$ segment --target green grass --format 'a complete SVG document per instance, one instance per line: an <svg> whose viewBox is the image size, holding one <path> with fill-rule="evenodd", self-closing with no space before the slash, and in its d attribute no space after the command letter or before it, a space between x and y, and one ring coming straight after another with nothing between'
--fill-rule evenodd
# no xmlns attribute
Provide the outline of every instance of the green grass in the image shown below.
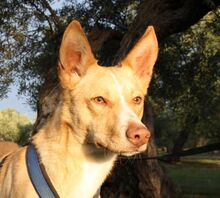
<svg viewBox="0 0 220 198"><path fill-rule="evenodd" d="M171 165L165 164L168 173L181 188L182 191L184 195L184 197L205 197L220 198L220 160L215 158L215 159L204 157L195 157L191 158L187 158L183 160L180 164Z"/></svg>

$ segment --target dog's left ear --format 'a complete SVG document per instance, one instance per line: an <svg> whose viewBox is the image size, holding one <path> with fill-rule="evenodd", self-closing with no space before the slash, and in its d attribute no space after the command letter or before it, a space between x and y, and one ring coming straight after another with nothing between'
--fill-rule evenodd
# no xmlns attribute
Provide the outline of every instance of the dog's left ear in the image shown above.
<svg viewBox="0 0 220 198"><path fill-rule="evenodd" d="M58 65L59 72L59 76L61 83L62 86L66 88L72 89L78 81L86 72L89 66L95 63L96 63L96 59L95 59L93 54L88 40L79 22L77 21L72 21L68 26L64 33L62 40L60 49L59 54L59 67Z"/></svg>
<svg viewBox="0 0 220 198"><path fill-rule="evenodd" d="M122 61L122 65L126 65L132 67L135 72L142 80L145 86L148 87L151 79L153 71L153 67L157 59L158 53L158 44L156 35L153 26L149 26L142 37L139 40L128 54L126 58Z"/></svg>

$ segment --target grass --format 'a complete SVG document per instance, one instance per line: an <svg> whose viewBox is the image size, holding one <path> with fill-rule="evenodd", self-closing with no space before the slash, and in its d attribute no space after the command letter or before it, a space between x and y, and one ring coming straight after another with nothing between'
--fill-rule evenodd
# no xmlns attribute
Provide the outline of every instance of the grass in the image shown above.
<svg viewBox="0 0 220 198"><path fill-rule="evenodd" d="M181 162L181 163L173 165L167 164L165 164L168 173L180 187L183 193L183 197L188 197L186 198L194 197L201 198L199 197L206 198L220 198L220 158L218 158L207 156L198 156L196 157L184 158Z"/></svg>

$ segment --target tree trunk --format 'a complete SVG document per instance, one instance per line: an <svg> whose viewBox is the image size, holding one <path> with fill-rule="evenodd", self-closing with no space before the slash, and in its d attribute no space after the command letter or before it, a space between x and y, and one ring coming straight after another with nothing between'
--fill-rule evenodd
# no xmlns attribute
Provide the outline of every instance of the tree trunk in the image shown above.
<svg viewBox="0 0 220 198"><path fill-rule="evenodd" d="M112 53L117 52L115 58L108 59L107 65L111 65L116 64L125 57L128 52L132 47L137 39L141 36L148 25L154 25L159 41L174 33L182 31L186 29L196 22L208 12L212 9L201 0L181 0L177 1L173 0L144 0L141 4L136 18L120 42L120 48L117 44L110 48ZM112 174L102 187L101 195L105 198L117 197L121 198L125 197L127 198L131 197L140 198L148 197L152 198L167 197L177 197L173 195L176 188L161 168L157 160L141 160L141 154L139 160L119 159L117 162ZM40 95L38 103L38 116L35 125L35 131L37 131L50 117L52 115L60 96L58 79L55 69L50 71L48 77ZM121 39L121 36L117 34L111 33L107 30L103 30L98 29L95 31L102 31L92 35L91 36L92 45L95 51L99 51L106 42L111 43L112 39L116 38L117 42ZM149 127L153 135L153 112L148 104L144 116L144 121ZM151 138L147 152L142 155L153 156L157 155L157 150L153 138ZM98 33L103 36L98 37Z"/></svg>
<svg viewBox="0 0 220 198"><path fill-rule="evenodd" d="M198 118L194 116L188 115L185 121L185 125L184 129L180 132L177 138L174 143L173 150L172 148L172 153L178 153L182 151L184 146L187 141L191 131L194 130L194 127L198 120ZM172 162L177 162L181 159L178 157L176 157L171 159Z"/></svg>
<svg viewBox="0 0 220 198"><path fill-rule="evenodd" d="M157 36L158 40L161 41L172 34L184 31L192 25L196 23L205 15L210 11L215 8L213 6L209 5L210 1L206 0L177 0L179 1L173 0L144 0L140 5L137 15L134 21L131 25L129 29L124 36L120 44L120 48L116 54L114 61L111 63L115 64L124 58L129 51L137 40L137 39L141 37L147 26L152 25L154 26ZM212 2L216 7L220 4L220 0L213 0Z"/></svg>

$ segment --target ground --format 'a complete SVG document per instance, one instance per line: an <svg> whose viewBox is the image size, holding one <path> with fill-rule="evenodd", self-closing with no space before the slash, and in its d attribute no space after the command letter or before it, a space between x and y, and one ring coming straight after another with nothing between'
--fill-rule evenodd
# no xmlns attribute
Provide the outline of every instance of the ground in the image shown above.
<svg viewBox="0 0 220 198"><path fill-rule="evenodd" d="M182 158L180 163L174 164L163 164L166 168L168 173L180 187L183 193L183 198L220 198L220 154L216 153L218 154L200 155L192 157Z"/></svg>

